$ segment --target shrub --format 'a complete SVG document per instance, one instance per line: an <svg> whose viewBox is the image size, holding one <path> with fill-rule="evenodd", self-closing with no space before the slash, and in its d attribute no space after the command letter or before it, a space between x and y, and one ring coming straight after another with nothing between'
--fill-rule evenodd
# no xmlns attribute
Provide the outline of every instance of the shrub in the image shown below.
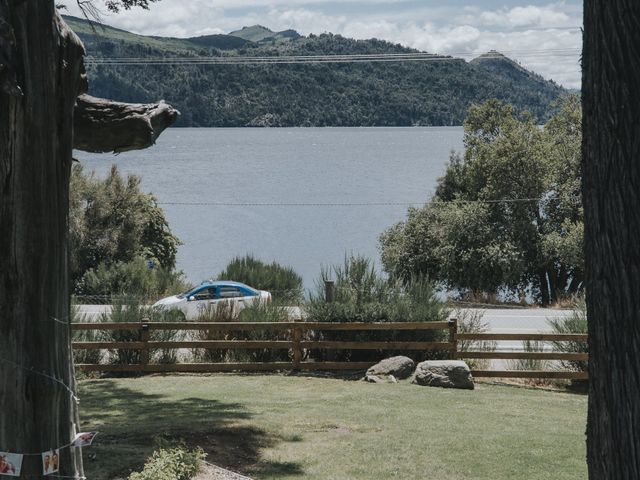
<svg viewBox="0 0 640 480"><path fill-rule="evenodd" d="M457 319L458 327L458 333L470 333L475 334L486 333L490 330L487 323L483 321L484 313L476 310L456 310L453 316ZM476 351L485 352L492 352L496 350L497 342L493 341L471 340L458 340L458 352ZM471 369L488 369L491 363L490 359L465 359Z"/></svg>
<svg viewBox="0 0 640 480"><path fill-rule="evenodd" d="M156 298L185 291L190 286L184 281L182 272L177 272L170 269L158 266L157 262L139 256L128 262L100 263L96 268L86 271L76 286L76 293L84 296L103 295L135 295L150 298Z"/></svg>
<svg viewBox="0 0 640 480"><path fill-rule="evenodd" d="M323 268L317 292L306 305L307 320L313 322L411 322L444 321L447 317L447 311L443 302L437 299L434 287L425 277L413 277L405 283L388 281L377 273L370 260L359 256L346 257L343 266L337 266L332 269L334 279L334 302L325 303L324 292L324 281L328 279L331 272ZM443 341L447 334L441 330L427 330L418 332L399 331L391 332L376 331L338 332L326 331L316 334L317 340L372 341ZM417 361L444 356L445 352L423 351L368 351L342 350L331 352L313 351L312 356L318 359L349 360L369 361L400 354L409 356Z"/></svg>
<svg viewBox="0 0 640 480"><path fill-rule="evenodd" d="M585 302L584 297L579 297L573 301L573 312L570 316L559 318L548 319L547 321L555 334L584 334L588 333L588 327ZM573 353L584 353L588 352L588 342L575 342L553 342L553 350L558 352ZM559 363L562 369L573 371L586 371L588 367L588 361L560 361Z"/></svg>
<svg viewBox="0 0 640 480"><path fill-rule="evenodd" d="M258 289L265 290L271 292L274 300L279 302L294 303L299 302L303 296L303 284L302 277L291 268L283 266L275 262L269 264L257 259L250 255L234 258L218 276L219 280L232 280L241 282Z"/></svg>
<svg viewBox="0 0 640 480"><path fill-rule="evenodd" d="M215 322L217 323L237 321L238 317L237 304L230 302L220 302L214 305L208 305L199 312L196 322ZM192 354L195 360L200 362L213 363L228 361L228 357L229 349L207 349L201 348L192 350ZM194 340L230 340L234 337L233 333L225 330L221 331L209 330L194 331L192 335Z"/></svg>
<svg viewBox="0 0 640 480"><path fill-rule="evenodd" d="M98 364L102 361L103 353L101 350L78 350L74 349L73 354L74 364ZM103 332L96 330L82 330L80 331L72 331L72 341L77 342L94 342L101 341L104 337ZM86 314L80 314L80 310L78 306L73 303L70 308L70 315L71 323L87 323L96 322L96 320L92 320L87 317Z"/></svg>
<svg viewBox="0 0 640 480"><path fill-rule="evenodd" d="M202 467L202 463L206 455L201 448L194 450L189 450L182 446L179 447L165 448L155 451L147 461L142 472L134 472L129 476L129 480L190 480L195 476Z"/></svg>
<svg viewBox="0 0 640 480"><path fill-rule="evenodd" d="M151 308L146 312L150 322L180 322L184 320L184 315L181 311L174 309L155 309ZM174 330L152 330L150 333L150 341L181 341L185 336L184 331ZM160 364L175 364L178 360L178 349L172 348L167 349L159 349L152 352L153 356L153 361Z"/></svg>
<svg viewBox="0 0 640 480"><path fill-rule="evenodd" d="M140 322L148 313L150 309L146 305L142 304L138 297L130 296L113 297L112 308L110 312L105 312L100 315L100 321L106 323L133 323ZM140 362L140 351L132 349L109 349L109 361L114 364L135 364ZM111 330L105 331L104 337L106 341L115 342L141 341L139 330L134 330L124 329L122 330Z"/></svg>
<svg viewBox="0 0 640 480"><path fill-rule="evenodd" d="M285 322L289 321L289 313L286 307L278 305L277 303L257 302L241 310L239 317L240 321L245 322ZM285 361L289 360L289 351L286 349L274 349L256 349L236 350L232 352L236 361L264 362ZM249 340L259 340L266 341L281 340L286 341L290 340L290 333L286 331L281 332L277 331L261 330L244 332L242 338Z"/></svg>

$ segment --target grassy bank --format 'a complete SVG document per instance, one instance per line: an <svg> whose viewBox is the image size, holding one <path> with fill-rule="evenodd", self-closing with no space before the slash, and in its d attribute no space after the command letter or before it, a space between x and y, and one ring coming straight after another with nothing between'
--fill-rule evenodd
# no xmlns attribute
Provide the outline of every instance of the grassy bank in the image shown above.
<svg viewBox="0 0 640 480"><path fill-rule="evenodd" d="M130 469L138 469L153 449L154 436L161 435L184 439L190 447L201 446L208 454L209 461L261 479L389 479L542 479L557 480L586 478L584 435L587 397L570 394L482 384L474 391L434 389L407 384L377 385L331 379L281 376L221 375L210 376L160 376L135 379L85 380L80 384L83 428L101 431L96 445L84 450L86 477L98 480L126 477Z"/></svg>

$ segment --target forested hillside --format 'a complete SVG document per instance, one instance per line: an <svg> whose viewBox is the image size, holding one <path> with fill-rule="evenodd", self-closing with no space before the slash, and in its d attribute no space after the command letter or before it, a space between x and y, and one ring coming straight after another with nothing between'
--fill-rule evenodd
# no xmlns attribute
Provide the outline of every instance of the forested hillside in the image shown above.
<svg viewBox="0 0 640 480"><path fill-rule="evenodd" d="M470 105L495 97L532 113L538 122L544 122L550 116L550 104L565 91L557 85L523 69L505 57L491 55L490 60L470 62L452 58L439 61L413 62L246 65L89 65L90 94L131 102L146 102L162 97L182 111L179 126L368 126L461 125ZM84 20L67 17L67 21L84 42L89 56L97 58L134 58L138 59L188 57L313 55L380 53L409 53L418 51L378 40L355 40L332 34L301 36L294 31L273 32L262 26L246 27L227 35L213 35L182 39L141 36L109 27L91 26Z"/></svg>

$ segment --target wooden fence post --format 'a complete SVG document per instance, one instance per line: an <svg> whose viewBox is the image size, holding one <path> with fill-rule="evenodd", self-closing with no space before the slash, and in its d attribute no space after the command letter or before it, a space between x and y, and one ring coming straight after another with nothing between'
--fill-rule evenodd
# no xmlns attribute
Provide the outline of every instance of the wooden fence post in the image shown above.
<svg viewBox="0 0 640 480"><path fill-rule="evenodd" d="M458 349L457 340L457 319L453 318L449 320L449 332L450 354L450 358L454 360L457 359L457 347Z"/></svg>
<svg viewBox="0 0 640 480"><path fill-rule="evenodd" d="M332 303L334 299L334 282L332 281L325 281L325 299L326 303Z"/></svg>
<svg viewBox="0 0 640 480"><path fill-rule="evenodd" d="M141 331L140 340L144 343L144 347L141 349L140 360L141 364L145 366L149 364L150 358L150 354L148 346L148 342L150 339L150 333L149 326L146 322L141 325ZM149 320L147 319L143 319L143 323Z"/></svg>
<svg viewBox="0 0 640 480"><path fill-rule="evenodd" d="M301 345L300 345L302 338L302 328L298 325L294 325L293 330L293 369L299 371L302 357Z"/></svg>

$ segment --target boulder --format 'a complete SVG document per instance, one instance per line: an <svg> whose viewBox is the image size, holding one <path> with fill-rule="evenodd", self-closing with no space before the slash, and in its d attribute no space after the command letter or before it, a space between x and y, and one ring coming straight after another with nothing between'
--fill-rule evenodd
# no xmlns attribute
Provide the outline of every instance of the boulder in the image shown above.
<svg viewBox="0 0 640 480"><path fill-rule="evenodd" d="M474 389L474 382L468 365L464 361L445 360L441 361L425 361L418 364L413 378L412 383L425 386L431 386L449 388Z"/></svg>
<svg viewBox="0 0 640 480"><path fill-rule="evenodd" d="M412 373L415 367L415 364L413 360L404 356L397 356L388 358L369 368L366 373L367 376L392 376L398 379L404 379L409 377Z"/></svg>

